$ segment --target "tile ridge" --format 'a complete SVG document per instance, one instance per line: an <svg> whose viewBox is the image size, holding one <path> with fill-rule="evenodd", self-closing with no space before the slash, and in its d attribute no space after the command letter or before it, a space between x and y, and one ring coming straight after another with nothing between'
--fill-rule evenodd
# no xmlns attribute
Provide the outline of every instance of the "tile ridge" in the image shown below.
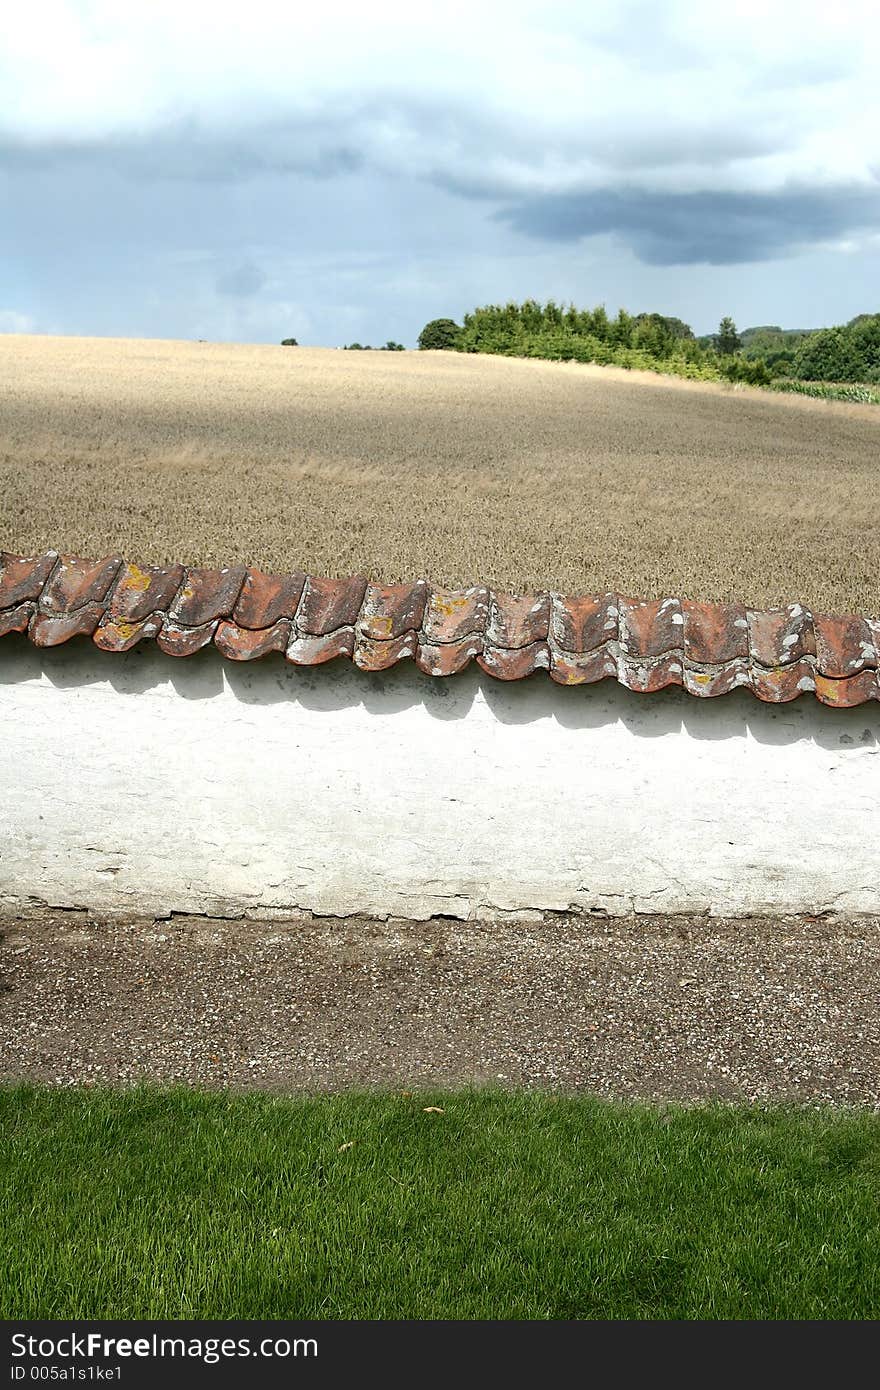
<svg viewBox="0 0 880 1390"><path fill-rule="evenodd" d="M581 685L612 677L631 690L647 693L676 684L695 696L710 697L744 686L765 702L779 703L811 691L824 704L846 707L880 699L880 619L856 614L823 615L796 601L770 610L670 596L651 600L615 593L569 595L550 589L519 593L482 584L453 589L427 580L384 584L359 575L324 577L301 572L274 574L239 564L212 568L179 564L141 567L114 555L95 561L50 550L29 558L0 550L0 634L25 633L36 646L55 646L75 636L89 636L101 649L119 653L152 638L168 655L187 656L212 643L229 660L252 660L275 650L296 664L313 666L345 654L362 670L380 671L407 657L425 674L447 677L474 661L497 679L517 680L543 668L560 685Z"/></svg>

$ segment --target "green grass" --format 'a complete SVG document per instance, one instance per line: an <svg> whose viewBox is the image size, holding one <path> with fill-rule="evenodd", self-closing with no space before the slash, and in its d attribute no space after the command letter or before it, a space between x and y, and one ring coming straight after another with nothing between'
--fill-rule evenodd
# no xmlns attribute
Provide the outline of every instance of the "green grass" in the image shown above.
<svg viewBox="0 0 880 1390"><path fill-rule="evenodd" d="M880 388L861 384L845 383L833 383L783 379L773 382L771 390L794 393L822 399L849 401L859 403L880 404Z"/></svg>
<svg viewBox="0 0 880 1390"><path fill-rule="evenodd" d="M868 1318L880 1315L880 1117L864 1113L737 1108L659 1109L537 1094L351 1095L301 1099L154 1090L68 1090L0 1088L0 1315L4 1318L432 1318Z"/></svg>

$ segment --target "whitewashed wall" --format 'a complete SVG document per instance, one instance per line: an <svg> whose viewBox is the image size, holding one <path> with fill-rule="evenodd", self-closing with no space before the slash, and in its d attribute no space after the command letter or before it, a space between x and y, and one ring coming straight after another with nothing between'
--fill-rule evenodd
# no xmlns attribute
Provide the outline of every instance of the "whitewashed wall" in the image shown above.
<svg viewBox="0 0 880 1390"><path fill-rule="evenodd" d="M224 662L213 650L182 661L145 646L124 656L103 654L84 641L40 653L21 638L0 642L0 897L15 904L32 900L104 910L268 915L299 908L324 913L481 916L500 910L584 908L616 914L640 911L880 910L880 705L835 712L807 697L787 706L764 706L744 691L704 702L676 691L634 696L614 683L565 690L542 675L505 685L472 670L447 680L423 677L409 663L372 677L342 661L305 671L273 656L246 666Z"/></svg>

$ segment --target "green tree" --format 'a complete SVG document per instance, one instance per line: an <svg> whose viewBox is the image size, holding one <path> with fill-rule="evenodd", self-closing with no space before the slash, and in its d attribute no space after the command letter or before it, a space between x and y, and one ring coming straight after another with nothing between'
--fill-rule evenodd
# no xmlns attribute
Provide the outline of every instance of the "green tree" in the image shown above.
<svg viewBox="0 0 880 1390"><path fill-rule="evenodd" d="M426 324L419 336L418 343L419 350L444 350L453 349L457 346L462 330L454 321L448 318L434 319Z"/></svg>
<svg viewBox="0 0 880 1390"><path fill-rule="evenodd" d="M280 341L282 346L298 346L297 340L292 337L283 339L285 340Z"/></svg>
<svg viewBox="0 0 880 1390"><path fill-rule="evenodd" d="M733 355L742 349L742 341L737 331L734 320L726 315L720 322L718 331L715 337L715 348L719 355L726 356Z"/></svg>

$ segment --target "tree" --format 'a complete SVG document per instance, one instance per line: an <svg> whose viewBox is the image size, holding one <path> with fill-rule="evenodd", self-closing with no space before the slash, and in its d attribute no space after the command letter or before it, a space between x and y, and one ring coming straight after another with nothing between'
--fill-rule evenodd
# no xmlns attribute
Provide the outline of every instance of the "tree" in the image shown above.
<svg viewBox="0 0 880 1390"><path fill-rule="evenodd" d="M418 343L419 350L444 350L453 349L457 346L462 330L453 320L446 318L433 320L426 324L419 336Z"/></svg>
<svg viewBox="0 0 880 1390"><path fill-rule="evenodd" d="M715 337L715 348L719 355L726 356L732 355L740 351L742 347L742 342L738 334L734 320L726 315L720 322L718 331Z"/></svg>
<svg viewBox="0 0 880 1390"><path fill-rule="evenodd" d="M283 339L285 340L280 341L282 346L298 346L297 340L292 337Z"/></svg>

